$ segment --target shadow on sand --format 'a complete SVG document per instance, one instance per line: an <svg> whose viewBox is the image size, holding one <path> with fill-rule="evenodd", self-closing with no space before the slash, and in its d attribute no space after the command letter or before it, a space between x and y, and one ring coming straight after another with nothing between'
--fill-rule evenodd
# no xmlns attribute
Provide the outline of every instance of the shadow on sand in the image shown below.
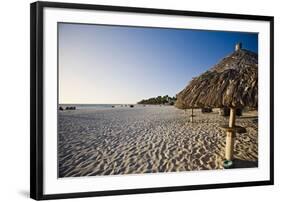
<svg viewBox="0 0 281 202"><path fill-rule="evenodd" d="M234 161L234 167L232 168L253 168L258 167L258 161L251 161L236 159L232 160Z"/></svg>
<svg viewBox="0 0 281 202"><path fill-rule="evenodd" d="M236 119L258 119L258 116L241 116Z"/></svg>

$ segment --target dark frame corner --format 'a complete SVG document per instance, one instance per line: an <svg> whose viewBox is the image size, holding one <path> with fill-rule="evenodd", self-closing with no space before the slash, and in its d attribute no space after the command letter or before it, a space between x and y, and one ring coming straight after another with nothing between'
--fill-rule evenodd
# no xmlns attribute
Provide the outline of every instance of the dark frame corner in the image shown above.
<svg viewBox="0 0 281 202"><path fill-rule="evenodd" d="M185 11L162 9L139 8L131 7L109 6L68 3L48 2L35 2L30 5L30 197L36 200L72 198L98 196L112 195L135 194L160 192L183 191L191 190L208 189L251 186L270 185L274 185L274 139L273 135L274 131L274 46L274 16L268 16L246 15L207 12ZM151 188L107 191L58 194L45 195L43 191L43 105L43 10L45 7L94 10L103 10L123 12L175 15L187 16L210 17L232 19L239 19L267 21L270 22L270 117L271 121L270 130L270 180L265 181L230 183L201 185L181 186L171 187Z"/></svg>

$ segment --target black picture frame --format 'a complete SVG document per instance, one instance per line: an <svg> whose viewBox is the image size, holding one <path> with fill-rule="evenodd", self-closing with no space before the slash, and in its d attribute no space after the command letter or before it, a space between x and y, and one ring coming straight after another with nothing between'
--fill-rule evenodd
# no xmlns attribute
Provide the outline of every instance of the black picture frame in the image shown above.
<svg viewBox="0 0 281 202"><path fill-rule="evenodd" d="M36 2L31 4L30 11L30 83L30 197L37 200L56 199L113 195L134 194L144 193L163 192L180 191L206 189L210 189L234 187L242 187L251 186L270 185L274 185L274 136L273 138L274 130L274 79L274 17L270 16L247 15L205 12L201 12L177 10L143 8L114 6L94 5L69 3L47 2ZM87 192L56 194L44 195L43 190L43 127L44 129L43 120L43 41L43 26L44 20L43 9L47 7L69 9L79 9L126 12L154 14L162 14L170 16L176 15L181 16L210 17L229 19L254 20L259 21L266 21L270 23L270 110L270 180L264 181L245 182L233 183L211 184L185 186L163 187L137 189L121 190Z"/></svg>

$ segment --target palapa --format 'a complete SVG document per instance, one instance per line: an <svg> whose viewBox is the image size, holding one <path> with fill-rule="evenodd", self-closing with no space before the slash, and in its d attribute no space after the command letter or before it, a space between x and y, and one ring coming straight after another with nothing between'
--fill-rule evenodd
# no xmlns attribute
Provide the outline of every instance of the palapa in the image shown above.
<svg viewBox="0 0 281 202"><path fill-rule="evenodd" d="M230 109L229 130L227 130L226 145L226 149L225 154L226 160L231 161L232 159L233 148L235 133L235 108L242 108L246 106L254 108L258 108L258 56L256 53L243 49L241 43L235 45L235 51L231 54L223 59L212 68L201 75L192 79L190 83L179 93L177 95L177 99L175 106L181 109L211 107L229 107Z"/></svg>
<svg viewBox="0 0 281 202"><path fill-rule="evenodd" d="M215 66L198 77L192 79L188 86L179 93L177 95L177 99L175 106L181 109L188 108L218 107L220 108L225 107L243 108L245 106L256 108L258 107L258 55L250 51L242 49L237 49L235 52L224 58Z"/></svg>

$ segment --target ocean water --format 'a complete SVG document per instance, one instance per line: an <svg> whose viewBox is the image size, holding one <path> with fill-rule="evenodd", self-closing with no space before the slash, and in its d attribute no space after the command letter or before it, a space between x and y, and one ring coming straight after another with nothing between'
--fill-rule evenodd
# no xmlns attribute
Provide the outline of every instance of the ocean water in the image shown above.
<svg viewBox="0 0 281 202"><path fill-rule="evenodd" d="M63 107L65 109L67 107L76 107L76 109L105 109L119 107L130 107L130 104L59 104L59 107ZM135 108L136 106L136 104L132 104L134 105Z"/></svg>

